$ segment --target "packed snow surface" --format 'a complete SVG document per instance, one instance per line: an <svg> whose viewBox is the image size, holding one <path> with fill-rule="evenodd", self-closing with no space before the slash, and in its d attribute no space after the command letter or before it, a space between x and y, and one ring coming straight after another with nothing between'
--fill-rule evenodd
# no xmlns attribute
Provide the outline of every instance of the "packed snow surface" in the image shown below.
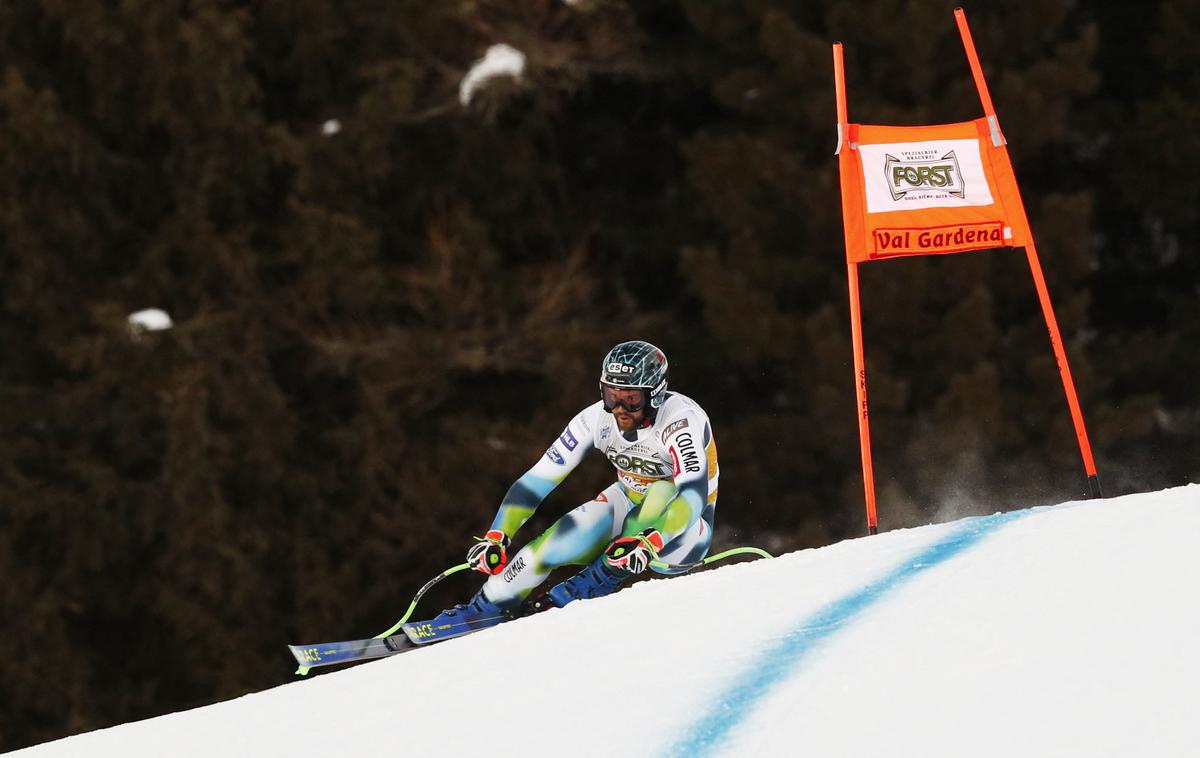
<svg viewBox="0 0 1200 758"><path fill-rule="evenodd" d="M1195 728L1200 721L1200 550L1200 485L1159 492L1024 510L893 532L680 577L641 582L607 599L588 601L396 657L329 672L227 702L68 738L19 752L22 758L103 757L338 756L507 754L529 756L973 756L1200 756ZM330 629L329 639L354 636L366 630ZM292 667L281 649L281 674Z"/></svg>

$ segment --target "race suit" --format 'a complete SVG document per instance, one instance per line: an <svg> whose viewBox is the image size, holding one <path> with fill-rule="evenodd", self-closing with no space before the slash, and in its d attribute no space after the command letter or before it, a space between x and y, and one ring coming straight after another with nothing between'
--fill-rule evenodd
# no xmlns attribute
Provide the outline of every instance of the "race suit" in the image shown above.
<svg viewBox="0 0 1200 758"><path fill-rule="evenodd" d="M691 399L679 393L668 393L653 422L631 432L621 432L613 416L598 401L575 416L541 458L507 492L491 526L511 538L555 487L564 480L593 448L603 453L617 470L617 481L587 502L570 511L512 557L502 572L489 578L483 589L488 599L502 607L516 606L561 565L592 563L616 537L636 535L649 528L657 529L665 543L658 560L672 565L702 560L711 545L719 474L716 447L707 413Z"/></svg>

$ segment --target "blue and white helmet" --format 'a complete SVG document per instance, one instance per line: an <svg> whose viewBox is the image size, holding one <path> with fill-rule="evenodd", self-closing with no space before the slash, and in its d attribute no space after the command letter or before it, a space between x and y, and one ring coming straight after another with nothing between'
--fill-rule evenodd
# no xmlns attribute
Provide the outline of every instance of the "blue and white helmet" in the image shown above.
<svg viewBox="0 0 1200 758"><path fill-rule="evenodd" d="M643 389L648 397L647 417L651 416L665 402L668 379L668 360L663 351L648 342L637 340L620 343L612 348L603 360L600 377L600 386L602 397L605 385L617 389Z"/></svg>

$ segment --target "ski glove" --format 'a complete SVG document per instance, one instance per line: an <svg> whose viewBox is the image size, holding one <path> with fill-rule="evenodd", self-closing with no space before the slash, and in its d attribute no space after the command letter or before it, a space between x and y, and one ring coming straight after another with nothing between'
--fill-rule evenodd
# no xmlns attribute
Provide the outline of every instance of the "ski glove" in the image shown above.
<svg viewBox="0 0 1200 758"><path fill-rule="evenodd" d="M501 530L488 530L484 538L474 537L479 541L471 547L467 554L467 561L473 570L492 575L500 573L505 567L507 563L506 549L509 543L508 538Z"/></svg>
<svg viewBox="0 0 1200 758"><path fill-rule="evenodd" d="M652 560L657 560L664 545L663 538L656 529L648 529L637 535L619 538L610 544L604 551L604 559L608 566L633 574L640 574L648 568Z"/></svg>

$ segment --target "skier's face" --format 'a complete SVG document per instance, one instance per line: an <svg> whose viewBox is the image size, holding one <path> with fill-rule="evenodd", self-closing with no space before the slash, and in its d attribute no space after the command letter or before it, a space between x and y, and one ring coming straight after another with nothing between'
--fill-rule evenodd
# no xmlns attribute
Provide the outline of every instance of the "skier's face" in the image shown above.
<svg viewBox="0 0 1200 758"><path fill-rule="evenodd" d="M614 407L613 414L619 428L623 432L628 432L637 429L643 422L645 418L644 410L639 409L636 413L632 413L621 407Z"/></svg>
<svg viewBox="0 0 1200 758"><path fill-rule="evenodd" d="M625 432L634 430L645 420L646 391L639 389L619 389L605 385L602 389L602 394L605 408L612 413L621 431Z"/></svg>

